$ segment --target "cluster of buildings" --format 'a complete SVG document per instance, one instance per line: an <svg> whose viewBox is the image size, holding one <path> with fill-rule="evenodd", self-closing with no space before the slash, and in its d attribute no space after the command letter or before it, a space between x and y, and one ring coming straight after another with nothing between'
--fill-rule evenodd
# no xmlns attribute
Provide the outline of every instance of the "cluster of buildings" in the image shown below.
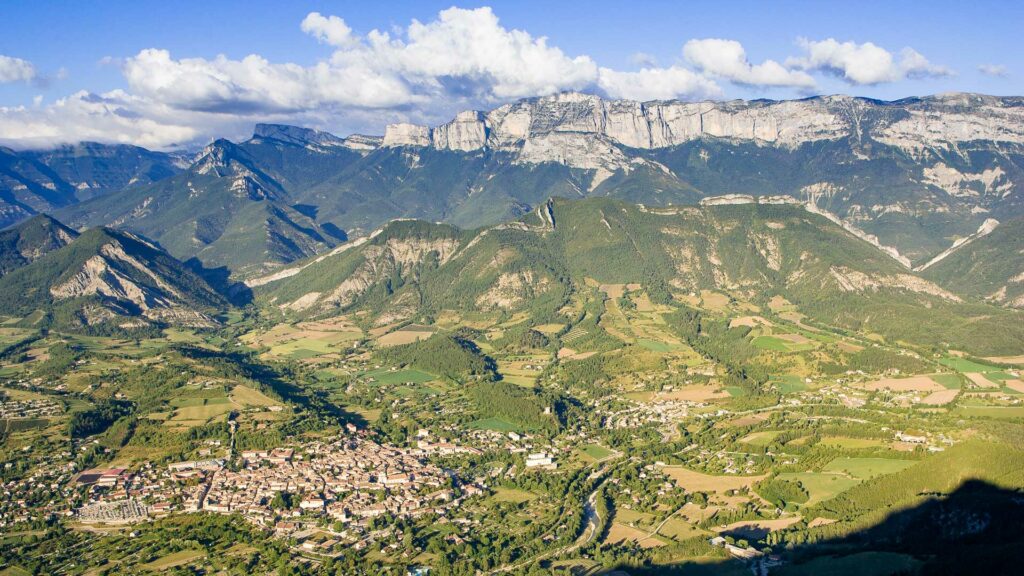
<svg viewBox="0 0 1024 576"><path fill-rule="evenodd" d="M6 401L0 402L0 419L42 418L59 415L63 410L60 404L48 399L32 399L30 400Z"/></svg>
<svg viewBox="0 0 1024 576"><path fill-rule="evenodd" d="M616 429L637 428L651 423L663 425L674 425L688 416L691 405L705 406L706 404L686 401L664 400L658 400L650 402L637 402L618 409L610 409L600 408L596 411L602 414L603 422L603 427Z"/></svg>
<svg viewBox="0 0 1024 576"><path fill-rule="evenodd" d="M259 523L268 524L279 516L325 515L340 522L360 521L386 514L397 516L415 516L429 512L444 515L447 508L458 503L464 495L478 491L472 484L457 492L455 479L425 460L421 451L384 446L365 439L345 438L331 443L316 442L302 447L300 451L289 449L242 452L243 467L237 470L223 468L212 475L206 492L199 504L199 509L221 513L240 513ZM290 501L276 499L277 494L287 494Z"/></svg>
<svg viewBox="0 0 1024 576"><path fill-rule="evenodd" d="M68 450L50 450L45 447L35 447L27 446L18 451L17 459L30 465L30 471L21 475L13 462L4 463L3 479L0 483L0 532L15 525L42 519L65 511L67 499L73 494L69 482L74 475L75 467L74 463L69 461L71 454Z"/></svg>
<svg viewBox="0 0 1024 576"><path fill-rule="evenodd" d="M315 442L295 447L243 451L234 465L222 457L171 463L165 467L147 463L134 472L119 468L85 471L76 478L77 485L88 487L87 502L75 512L81 522L126 523L177 511L240 514L255 523L288 533L300 530L304 524L317 523L327 518L351 527L351 534L363 534L370 519L384 515L412 517L427 513L445 516L465 498L480 493L482 489L472 484L460 485L454 477L426 460L427 450L387 447L362 437L343 437L331 442Z"/></svg>

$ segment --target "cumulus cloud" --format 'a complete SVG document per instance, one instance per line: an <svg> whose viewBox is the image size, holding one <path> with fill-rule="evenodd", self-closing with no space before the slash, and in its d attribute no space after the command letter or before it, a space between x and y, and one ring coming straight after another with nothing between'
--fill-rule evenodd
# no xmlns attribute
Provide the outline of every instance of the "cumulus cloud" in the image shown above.
<svg viewBox="0 0 1024 576"><path fill-rule="evenodd" d="M760 64L751 64L747 58L744 47L738 41L722 39L695 39L687 42L683 49L684 58L691 64L707 74L727 79L735 83L754 86L767 86L807 88L814 88L815 82L811 76L801 70L790 70L774 60L767 60Z"/></svg>
<svg viewBox="0 0 1024 576"><path fill-rule="evenodd" d="M312 66L270 62L255 54L236 61L222 56L214 58L174 59L167 50L148 49L127 60L123 68L132 91L179 108L206 111L260 111L297 110L329 105L385 108L426 103L450 96L487 102L582 88L595 83L598 73L596 64L587 56L569 58L560 49L548 45L545 38L534 38L526 32L504 28L490 9L465 10L454 8L442 11L437 20L425 24L414 20L399 38L374 29L364 37L355 36L342 18L311 13L301 24L302 30L337 49L327 59Z"/></svg>
<svg viewBox="0 0 1024 576"><path fill-rule="evenodd" d="M897 57L887 50L870 42L859 44L852 42L840 42L830 38L822 41L799 39L797 44L806 52L805 56L790 58L785 62L788 67L811 71L821 71L839 76L849 83L857 85L872 85L912 78L939 77L952 75L953 71L946 67L932 64L923 55L911 48L904 48Z"/></svg>
<svg viewBox="0 0 1024 576"><path fill-rule="evenodd" d="M0 108L0 143L17 147L38 146L89 139L133 143L157 149L204 142L213 137L243 137L255 122L282 122L317 127L343 134L358 131L380 134L385 123L399 121L435 124L450 119L458 110L489 108L511 100L577 90L636 100L721 98L724 94L719 81L752 86L810 89L815 86L811 73L836 73L855 84L871 84L912 77L949 74L908 47L898 57L872 44L800 41L806 55L781 63L771 60L753 63L739 42L725 39L697 39L685 44L680 62L660 67L651 55L636 53L630 61L639 69L628 71L600 66L588 55L570 55L544 38L504 26L490 8L442 10L431 20L383 30L355 31L342 17L310 12L297 27L326 48L322 59L311 65L272 61L255 53L236 60L226 56L183 58L159 48L144 49L132 56L104 59L104 63L120 67L126 88L98 94L82 92L24 107ZM28 61L0 55L0 82L30 81L39 86L43 80Z"/></svg>
<svg viewBox="0 0 1024 576"><path fill-rule="evenodd" d="M37 75L36 70L32 63L23 59L4 55L0 55L0 83L29 82L36 78Z"/></svg>
<svg viewBox="0 0 1024 576"><path fill-rule="evenodd" d="M310 12L303 20L300 25L302 31L315 37L321 42L338 47L343 47L351 45L356 42L352 29L346 24L344 20L336 16L325 17L318 12Z"/></svg>
<svg viewBox="0 0 1024 576"><path fill-rule="evenodd" d="M599 85L605 94L612 98L638 100L671 99L676 98L683 94L698 98L714 98L722 96L722 90L715 82L684 68L674 66L667 68L644 68L635 72L623 72L605 68L600 68Z"/></svg>
<svg viewBox="0 0 1024 576"><path fill-rule="evenodd" d="M435 123L446 120L460 108L493 106L513 99L575 90L600 91L616 98L653 99L714 97L722 94L715 81L680 66L660 68L647 60L640 71L624 72L598 66L588 55L570 56L544 38L504 27L490 8L468 10L451 7L426 23L414 20L404 28L358 34L342 18L311 12L299 24L300 30L332 49L322 60L310 66L271 61L255 53L237 60L222 55L210 58L176 58L167 50L152 47L129 57L107 60L120 67L128 88L103 94L77 93L45 106L0 109L0 142L24 146L87 139L127 142L158 148L201 141L214 136L238 135L260 120L300 123L343 132L366 129L379 134L385 122L400 120Z"/></svg>
<svg viewBox="0 0 1024 576"><path fill-rule="evenodd" d="M1008 71L1006 66L994 64L982 64L978 66L978 70L983 74L994 77L1004 77L1008 76Z"/></svg>

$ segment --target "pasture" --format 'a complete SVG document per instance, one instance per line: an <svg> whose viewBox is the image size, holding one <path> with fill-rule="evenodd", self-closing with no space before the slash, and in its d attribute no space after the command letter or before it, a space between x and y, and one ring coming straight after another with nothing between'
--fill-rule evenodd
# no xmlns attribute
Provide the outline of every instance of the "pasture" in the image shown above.
<svg viewBox="0 0 1024 576"><path fill-rule="evenodd" d="M905 378L885 378L856 386L870 391L887 390L898 392L935 392L944 390L947 388L926 375L921 375Z"/></svg>
<svg viewBox="0 0 1024 576"><path fill-rule="evenodd" d="M824 501L828 500L860 483L859 479L851 477L843 473L825 473L803 472L801 473L783 473L778 475L779 479L800 481L809 494L809 500L800 506L809 507Z"/></svg>
<svg viewBox="0 0 1024 576"><path fill-rule="evenodd" d="M382 335L377 338L377 344L387 347L411 343L426 339L434 334L432 329L425 327L409 327Z"/></svg>
<svg viewBox="0 0 1024 576"><path fill-rule="evenodd" d="M844 473L855 478L864 480L901 471L912 466L917 462L910 460L879 458L852 458L842 457L833 460L823 467L823 472L830 473Z"/></svg>
<svg viewBox="0 0 1024 576"><path fill-rule="evenodd" d="M729 491L751 486L765 478L765 475L753 476L719 475L714 475L702 473L679 466L666 466L659 468L680 486L689 492L725 493Z"/></svg>

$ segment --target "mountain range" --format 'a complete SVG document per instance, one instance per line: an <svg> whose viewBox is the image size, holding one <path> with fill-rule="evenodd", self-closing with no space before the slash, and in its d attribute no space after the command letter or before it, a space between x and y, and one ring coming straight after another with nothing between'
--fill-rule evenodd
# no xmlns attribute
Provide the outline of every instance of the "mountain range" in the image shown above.
<svg viewBox="0 0 1024 576"><path fill-rule="evenodd" d="M703 298L710 291L726 291L767 308L772 297L780 295L814 320L851 330L870 331L890 338L992 354L1001 352L1009 333L1024 338L1021 313L984 305L909 271L896 259L823 216L810 211L787 197L758 197L753 204L650 208L610 199L550 200L517 221L471 230L420 221L398 220L367 236L319 256L249 281L259 302L298 319L326 317L360 310L380 326L435 316L447 310L469 311L528 312L531 318L554 317L588 286L628 284L643 285L654 302L687 301Z"/></svg>
<svg viewBox="0 0 1024 576"><path fill-rule="evenodd" d="M72 235L57 222L38 215L9 233L20 232L21 246L33 256L8 267L7 273L0 276L0 292L6 295L0 303L0 314L21 318L24 324L40 327L51 326L102 333L114 328L142 328L151 324L208 327L216 324L211 315L227 306L227 300L188 267L151 243L128 232L99 227ZM9 260L8 242L3 237L3 259Z"/></svg>
<svg viewBox="0 0 1024 576"><path fill-rule="evenodd" d="M129 147L88 144L44 152L3 151L0 178L0 211L8 224L37 212L51 212L74 229L105 226L126 229L156 242L175 257L243 279L262 275L290 262L329 251L349 237L360 238L395 217L442 221L469 229L515 219L551 198L611 197L652 207L694 204L724 195L745 203L755 196L787 196L808 204L900 256L909 268L921 267L968 240L1022 215L1021 184L1024 180L1024 98L953 94L888 102L843 96L818 97L795 101L655 102L614 101L575 92L518 101L489 111L466 111L442 126L390 125L381 137L355 135L343 138L309 128L259 124L251 138L239 144L219 139L191 158Z"/></svg>

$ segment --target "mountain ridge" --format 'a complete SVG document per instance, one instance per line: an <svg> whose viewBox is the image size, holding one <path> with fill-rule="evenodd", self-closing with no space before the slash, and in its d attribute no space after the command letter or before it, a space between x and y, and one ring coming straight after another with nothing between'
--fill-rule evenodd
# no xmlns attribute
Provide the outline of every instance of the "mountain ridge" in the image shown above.
<svg viewBox="0 0 1024 576"><path fill-rule="evenodd" d="M214 142L221 148L233 147L248 173L219 182L177 176L62 208L57 215L75 227L115 224L159 241L180 259L199 258L205 266L226 267L237 278L261 276L291 261L333 249L339 238L364 236L393 218L414 218L472 228L518 218L551 197L609 197L651 206L695 204L706 198L728 195L786 196L812 204L889 248L910 267L924 265L991 219L1005 221L1024 214L1024 98L962 94L909 98L890 102L846 96L817 97L799 100L706 102L700 103L614 101L575 92L508 103L488 112L466 111L440 126L392 125L381 139L355 135L345 138L306 128L261 123L244 143ZM238 219L249 193L272 195L273 210L253 219L273 222L263 227L285 230L283 242L250 227L245 244L269 246L265 252L230 261L223 249L208 247L224 234L224 221ZM191 195L232 195L224 187L236 186L234 200L192 206ZM153 202L184 206L176 217L152 215ZM184 241L166 236L171 228L185 230ZM199 172L208 153L189 169Z"/></svg>

